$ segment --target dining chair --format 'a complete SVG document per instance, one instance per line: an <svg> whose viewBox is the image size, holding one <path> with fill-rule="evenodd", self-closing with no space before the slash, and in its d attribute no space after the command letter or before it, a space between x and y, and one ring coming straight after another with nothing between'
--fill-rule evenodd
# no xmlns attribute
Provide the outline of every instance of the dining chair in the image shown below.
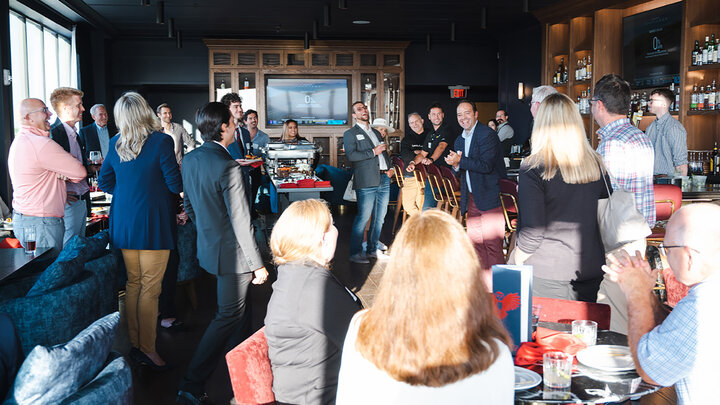
<svg viewBox="0 0 720 405"><path fill-rule="evenodd" d="M450 214L458 220L462 225L463 221L463 217L460 210L460 185L454 171L448 167L442 166L440 169L442 175L449 206L451 207Z"/></svg>
<svg viewBox="0 0 720 405"><path fill-rule="evenodd" d="M273 376L270 361L268 355L268 346L266 337L264 333L264 326L225 355L235 401L239 404L268 404L275 403L275 398L272 389Z"/></svg>
<svg viewBox="0 0 720 405"><path fill-rule="evenodd" d="M448 201L445 197L445 193L443 193L444 185L443 177L439 167L432 163L428 165L424 165L427 175L428 180L431 186L432 195L435 200L437 204L437 208L447 211Z"/></svg>
<svg viewBox="0 0 720 405"><path fill-rule="evenodd" d="M506 228L505 238L504 242L506 246L506 261L514 247L514 237L517 230L518 212L519 214L518 202L518 183L512 180L506 179L499 179L500 197L501 204L505 220Z"/></svg>
<svg viewBox="0 0 720 405"><path fill-rule="evenodd" d="M396 182L399 188L398 196L397 200L391 205L395 205L394 220L393 219L392 233L394 234L396 231L397 223L401 213L402 213L402 220L401 224L405 224L404 223L407 217L407 214L404 209L402 205L402 198L404 183L404 178L405 166L404 162L401 158L397 156L393 156L392 161L394 169L394 174Z"/></svg>
<svg viewBox="0 0 720 405"><path fill-rule="evenodd" d="M682 201L682 190L679 186L668 184L653 184L655 198L656 224L651 233L646 239L649 244L658 244L664 241L666 221L681 207Z"/></svg>
<svg viewBox="0 0 720 405"><path fill-rule="evenodd" d="M608 330L610 326L611 313L610 306L606 304L541 297L533 297L533 305L542 305L539 321L544 322L569 323L575 320L591 320L597 322L597 328L600 330Z"/></svg>

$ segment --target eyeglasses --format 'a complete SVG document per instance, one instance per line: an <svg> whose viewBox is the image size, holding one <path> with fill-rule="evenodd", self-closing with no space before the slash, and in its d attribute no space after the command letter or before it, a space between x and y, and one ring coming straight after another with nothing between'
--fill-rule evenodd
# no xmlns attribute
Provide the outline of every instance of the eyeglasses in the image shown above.
<svg viewBox="0 0 720 405"><path fill-rule="evenodd" d="M698 250L688 246L684 245L669 245L659 244L658 248L661 254L666 257L668 256L668 249L675 248L687 248L697 253L701 253Z"/></svg>
<svg viewBox="0 0 720 405"><path fill-rule="evenodd" d="M28 112L27 115L33 114L33 113L42 111L43 112L46 114L49 112L49 107L46 106L46 107Z"/></svg>

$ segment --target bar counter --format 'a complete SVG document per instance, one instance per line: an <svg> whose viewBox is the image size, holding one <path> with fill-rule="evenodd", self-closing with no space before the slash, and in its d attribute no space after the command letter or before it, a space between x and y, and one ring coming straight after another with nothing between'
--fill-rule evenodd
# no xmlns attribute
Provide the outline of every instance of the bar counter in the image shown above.
<svg viewBox="0 0 720 405"><path fill-rule="evenodd" d="M692 201L698 202L703 201L716 201L720 200L720 184L707 184L704 186L696 187L698 186L683 187L682 190L683 201L693 202Z"/></svg>

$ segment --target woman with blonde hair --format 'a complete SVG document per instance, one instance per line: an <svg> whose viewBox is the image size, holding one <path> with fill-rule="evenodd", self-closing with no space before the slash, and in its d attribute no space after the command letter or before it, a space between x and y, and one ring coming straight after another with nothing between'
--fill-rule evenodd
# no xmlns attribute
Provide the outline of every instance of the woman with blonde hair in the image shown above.
<svg viewBox="0 0 720 405"><path fill-rule="evenodd" d="M291 119L287 119L283 124L283 128L281 137L281 141L285 143L298 143L301 141L307 141L307 139L299 135L299 129L297 121Z"/></svg>
<svg viewBox="0 0 720 405"><path fill-rule="evenodd" d="M521 165L519 176L519 219L517 241L510 262L533 265L534 272L533 289L534 296L595 302L599 286L603 276L604 252L597 221L598 200L607 197L605 181L610 184L601 156L592 149L587 139L582 119L573 101L565 94L552 94L545 99L540 106L534 125L531 139L532 153Z"/></svg>
<svg viewBox="0 0 720 405"><path fill-rule="evenodd" d="M320 200L311 199L293 202L282 214L273 228L270 245L278 271L278 280L272 285L273 291L268 307L265 325L273 376L273 392L278 403L307 404L333 404L335 398L342 345L351 318L360 308L358 299L333 276L328 267L334 255L338 233L328 207Z"/></svg>
<svg viewBox="0 0 720 405"><path fill-rule="evenodd" d="M495 314L494 304L481 275L481 266L472 244L460 224L450 214L437 210L429 210L413 216L404 224L394 241L375 302L370 309L356 314L351 322L344 344L338 385L337 404L459 404L463 403L512 404L514 396L514 369L509 347L511 343L507 332Z"/></svg>
<svg viewBox="0 0 720 405"><path fill-rule="evenodd" d="M155 346L158 311L158 297L161 291L161 284L170 252L176 245L176 195L182 191L182 181L175 157L172 138L166 134L159 132L160 124L144 98L135 92L127 92L115 102L114 113L119 133L110 140L109 151L100 170L98 184L102 190L113 195L109 219L111 244L122 251L128 278L126 286L125 309L132 348L130 355L132 359L157 371L169 368L157 352Z"/></svg>

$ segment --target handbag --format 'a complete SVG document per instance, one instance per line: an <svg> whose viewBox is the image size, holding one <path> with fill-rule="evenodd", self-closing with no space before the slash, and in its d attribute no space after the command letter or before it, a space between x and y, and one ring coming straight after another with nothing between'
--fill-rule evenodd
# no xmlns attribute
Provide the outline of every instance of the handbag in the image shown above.
<svg viewBox="0 0 720 405"><path fill-rule="evenodd" d="M637 209L635 205L634 193L621 189L616 190L611 193L603 170L601 168L601 175L608 194L608 198L598 200L598 205L597 218L602 241L606 252L609 252L622 246L630 242L643 239L651 234L651 229L646 219Z"/></svg>
<svg viewBox="0 0 720 405"><path fill-rule="evenodd" d="M357 201L356 192L353 188L354 180L354 173L353 175L350 179L345 190L343 197L344 200L352 202L356 202Z"/></svg>

